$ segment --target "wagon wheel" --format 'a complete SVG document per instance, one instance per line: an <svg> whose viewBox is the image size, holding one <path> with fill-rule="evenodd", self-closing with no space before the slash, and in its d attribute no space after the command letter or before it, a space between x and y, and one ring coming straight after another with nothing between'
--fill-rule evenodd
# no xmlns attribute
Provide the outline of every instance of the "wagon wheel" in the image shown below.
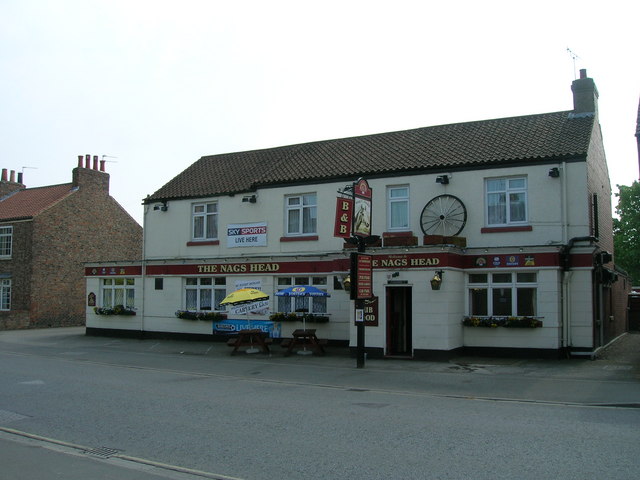
<svg viewBox="0 0 640 480"><path fill-rule="evenodd" d="M456 236L462 231L466 223L467 216L467 212L465 207L461 200L452 195L445 194L432 198L426 205L421 213L420 222L421 228L425 235Z"/></svg>

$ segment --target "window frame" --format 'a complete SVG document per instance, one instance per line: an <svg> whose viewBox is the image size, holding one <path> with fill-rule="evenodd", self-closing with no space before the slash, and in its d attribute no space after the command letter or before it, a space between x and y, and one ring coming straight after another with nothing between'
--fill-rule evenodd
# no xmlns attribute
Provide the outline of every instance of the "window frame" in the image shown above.
<svg viewBox="0 0 640 480"><path fill-rule="evenodd" d="M182 302L185 311L196 312L204 311L205 312L222 312L226 311L226 307L218 308L220 301L226 297L227 293L226 277L199 276L195 277L183 277L183 284ZM209 292L211 307L202 308L203 293L204 291ZM195 308L191 308L188 291L196 291ZM195 280L196 284L189 283Z"/></svg>
<svg viewBox="0 0 640 480"><path fill-rule="evenodd" d="M484 183L485 195L484 194L485 204L484 212L485 218L485 225L489 227L503 227L527 225L529 220L528 195L528 179L526 175L520 175L518 176L494 177L486 178ZM513 212L518 203L522 203L523 213L523 219L512 220ZM505 182L505 188L497 190L490 190L490 182ZM492 204L491 197L497 195L504 195L504 203ZM515 186L511 188L510 183L519 180L523 181L524 185L520 187ZM521 195L523 196L521 201L511 201L511 195ZM497 215L491 212L491 208L498 208L505 210L501 211ZM505 222L495 222L492 217L502 217Z"/></svg>
<svg viewBox="0 0 640 480"><path fill-rule="evenodd" d="M317 235L318 229L317 223L318 218L317 213L317 206L318 204L317 193L313 192L298 194L286 195L284 205L285 209L284 222L284 227L285 235L289 237ZM297 228L293 229L291 227L290 215L294 212L298 212ZM305 231L305 212L309 212L309 219L312 224L309 231ZM313 203L305 205L305 199L313 196ZM294 205L289 203L294 199L299 199L299 203Z"/></svg>
<svg viewBox="0 0 640 480"><path fill-rule="evenodd" d="M0 281L0 311L11 311L11 294L12 282L11 278L2 278Z"/></svg>
<svg viewBox="0 0 640 480"><path fill-rule="evenodd" d="M393 231L397 232L410 230L410 185L394 185L392 186L387 186L387 225L388 231ZM406 221L405 225L399 226L394 226L394 206L400 204L404 204L405 208L404 212ZM395 197L392 194L393 191L398 191L401 190L406 190L406 195Z"/></svg>
<svg viewBox="0 0 640 480"><path fill-rule="evenodd" d="M473 272L466 275L467 311L469 316L482 317L536 317L538 312L539 271L524 271L506 270L504 271L491 271ZM505 291L501 297L496 297L496 293L500 294L499 290L509 290L510 306L509 313L500 312L496 313L497 309L495 303L498 299L507 297ZM474 299L483 299L475 295L475 290L485 291L484 302L486 313L478 313L477 306L474 310ZM528 301L532 310L523 313L524 303L527 299L524 295L525 290L531 291L531 296ZM479 276L486 275L486 281L472 281L473 275ZM500 280L499 276L505 276L510 275L509 281ZM526 280L525 275L534 276L534 280Z"/></svg>
<svg viewBox="0 0 640 480"><path fill-rule="evenodd" d="M327 297L314 297L308 296L298 297L276 296L276 311L286 313L306 311L302 313L308 313L320 315L328 315ZM316 275L294 275L292 276L282 276L276 277L276 291L292 286L301 285L312 285L323 291L328 292L328 276ZM290 305L286 306L287 302Z"/></svg>
<svg viewBox="0 0 640 480"><path fill-rule="evenodd" d="M13 227L14 226L8 225L10 226L0 226L0 258L11 258L12 256Z"/></svg>
<svg viewBox="0 0 640 480"><path fill-rule="evenodd" d="M191 237L192 241L212 241L219 240L219 216L218 201L210 201L208 202L202 202L192 203L191 208ZM201 236L197 236L197 230L196 222L201 219L202 223L201 228L202 232ZM213 236L209 236L210 222L213 222L213 228L214 232ZM200 213L195 210L199 207L204 208ZM210 212L208 208L213 206L215 211Z"/></svg>
<svg viewBox="0 0 640 480"><path fill-rule="evenodd" d="M100 285L100 302L102 308L113 308L120 305L128 309L135 309L135 277L109 277L107 278L102 278ZM122 303L116 303L116 298L119 290L122 290ZM107 292L109 292L110 299L107 302ZM122 283L117 282L122 281Z"/></svg>

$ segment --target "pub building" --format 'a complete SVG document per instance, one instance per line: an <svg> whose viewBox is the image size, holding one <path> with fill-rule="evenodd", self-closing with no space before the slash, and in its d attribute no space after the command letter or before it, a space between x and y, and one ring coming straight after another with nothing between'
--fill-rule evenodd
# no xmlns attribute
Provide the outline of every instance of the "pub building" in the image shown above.
<svg viewBox="0 0 640 480"><path fill-rule="evenodd" d="M365 322L367 354L392 358L427 358L462 351L495 354L550 356L588 356L626 330L626 294L631 288L625 273L616 268L613 248L611 190L597 110L598 91L584 70L572 84L573 110L462 123L203 157L144 200L144 253L142 262L93 263L85 265L87 334L145 336L168 335L217 339L247 327L264 329L276 342L302 327L302 319L330 344L356 346L356 320ZM229 293L249 286L269 294L268 300L226 309L219 304ZM351 256L357 249L370 255L371 276L365 286L352 276ZM326 297L281 297L275 293L293 285L312 285L330 294ZM368 202L359 201L358 190L363 181L370 188ZM356 312L353 288L365 293L360 310Z"/></svg>

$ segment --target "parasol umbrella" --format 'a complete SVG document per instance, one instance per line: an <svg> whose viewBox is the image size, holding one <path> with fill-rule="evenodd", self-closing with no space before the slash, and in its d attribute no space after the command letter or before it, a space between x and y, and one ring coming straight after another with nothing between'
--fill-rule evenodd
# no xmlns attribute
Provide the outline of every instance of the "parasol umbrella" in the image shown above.
<svg viewBox="0 0 640 480"><path fill-rule="evenodd" d="M331 295L326 292L314 286L304 285L300 285L298 286L294 286L283 289L276 292L276 296L293 297L328 297ZM306 322L304 314L303 317L303 329L306 330ZM300 354L307 354L306 346L303 351L297 352ZM310 351L307 353L311 353Z"/></svg>
<svg viewBox="0 0 640 480"><path fill-rule="evenodd" d="M265 300L269 300L269 295L259 290L252 288L244 288L235 291L225 297L220 303L220 305L237 305L259 301Z"/></svg>
<svg viewBox="0 0 640 480"><path fill-rule="evenodd" d="M269 299L269 295L255 288L242 288L231 293L224 298L220 303L220 305L229 305L234 306L247 304L267 300ZM259 351L257 348L250 347L247 351L247 353L255 353ZM249 329L251 328L251 321L248 317Z"/></svg>

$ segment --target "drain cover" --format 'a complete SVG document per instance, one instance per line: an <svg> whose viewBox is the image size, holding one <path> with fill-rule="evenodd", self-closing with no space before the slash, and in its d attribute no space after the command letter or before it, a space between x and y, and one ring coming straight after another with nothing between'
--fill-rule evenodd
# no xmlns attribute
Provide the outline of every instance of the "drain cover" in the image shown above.
<svg viewBox="0 0 640 480"><path fill-rule="evenodd" d="M84 453L102 458L109 458L119 452L119 450L114 449L106 447L99 447L92 449L88 450L84 450L83 453Z"/></svg>

